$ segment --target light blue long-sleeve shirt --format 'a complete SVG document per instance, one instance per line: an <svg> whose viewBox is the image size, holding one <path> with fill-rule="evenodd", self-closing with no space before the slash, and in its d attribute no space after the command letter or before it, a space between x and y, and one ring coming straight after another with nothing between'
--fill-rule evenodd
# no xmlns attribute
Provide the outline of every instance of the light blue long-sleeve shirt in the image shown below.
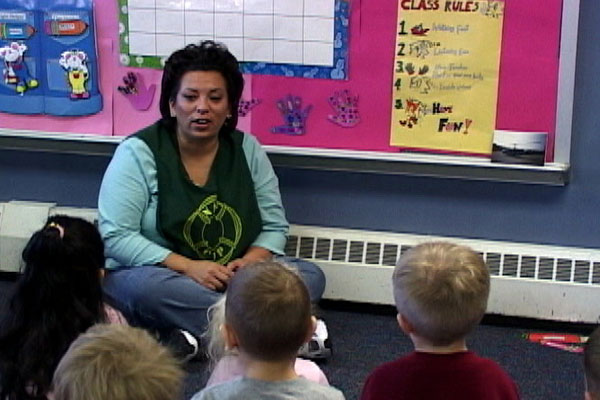
<svg viewBox="0 0 600 400"><path fill-rule="evenodd" d="M105 253L107 257L107 268L112 269L124 266L154 265L162 262L172 252L168 248L168 243L159 233L156 226L158 187L156 165L152 151L141 139L134 137L126 139L119 145L105 173L100 190L98 205L99 213L99 230L105 242ZM252 244L266 249L276 254L283 254L289 227L282 204L278 184L278 179L266 154L254 136L245 133L242 145L253 181L263 226L261 232Z"/></svg>

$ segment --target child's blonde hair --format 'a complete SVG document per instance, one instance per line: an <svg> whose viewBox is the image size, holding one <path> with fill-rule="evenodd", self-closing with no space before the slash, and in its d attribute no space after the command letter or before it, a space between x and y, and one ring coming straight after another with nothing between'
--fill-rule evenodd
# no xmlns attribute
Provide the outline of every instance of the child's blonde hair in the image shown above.
<svg viewBox="0 0 600 400"><path fill-rule="evenodd" d="M222 333L222 327L225 322L225 310L226 294L222 295L208 310L208 323L207 328L203 335L206 344L206 351L209 361L209 369L213 370L216 364L227 352L233 349L226 349L226 345Z"/></svg>
<svg viewBox="0 0 600 400"><path fill-rule="evenodd" d="M395 302L398 310L413 326L417 334L440 346L447 345L462 338L479 323L486 310L490 286L489 272L482 257L468 247L446 242L428 242L414 247L399 259L393 275L393 286Z"/></svg>
<svg viewBox="0 0 600 400"><path fill-rule="evenodd" d="M95 400L99 399L122 400L174 400L180 398L183 372L179 364L170 352L162 346L148 333L141 329L125 325L98 324L92 327L73 342L59 364L54 374L52 391L55 400Z"/></svg>
<svg viewBox="0 0 600 400"><path fill-rule="evenodd" d="M307 287L297 273L278 262L270 261L249 265L236 272L229 283L225 303L225 322L235 331L239 344L240 350L258 360L271 361L279 361L296 355L300 347L304 342L312 325L310 300Z"/></svg>
<svg viewBox="0 0 600 400"><path fill-rule="evenodd" d="M592 399L600 399L600 328L597 328L590 336L586 344L584 352L584 369L586 381L586 391L588 392Z"/></svg>

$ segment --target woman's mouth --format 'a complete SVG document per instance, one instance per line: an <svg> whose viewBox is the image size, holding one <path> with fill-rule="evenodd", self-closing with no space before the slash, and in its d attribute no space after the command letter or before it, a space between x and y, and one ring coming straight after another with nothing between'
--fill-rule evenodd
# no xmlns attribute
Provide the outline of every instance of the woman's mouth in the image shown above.
<svg viewBox="0 0 600 400"><path fill-rule="evenodd" d="M210 122L210 120L209 119L199 118L197 119L195 119L191 120L191 124L195 126L202 127L203 127L207 126Z"/></svg>

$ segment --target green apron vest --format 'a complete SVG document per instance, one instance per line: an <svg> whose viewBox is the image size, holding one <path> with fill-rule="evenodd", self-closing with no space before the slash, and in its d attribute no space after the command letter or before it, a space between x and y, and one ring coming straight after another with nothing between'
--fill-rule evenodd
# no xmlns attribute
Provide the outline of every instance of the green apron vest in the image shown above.
<svg viewBox="0 0 600 400"><path fill-rule="evenodd" d="M254 188L254 184L242 146L243 133L235 131L231 134L219 135L219 146L206 185L202 187L195 185L189 178L181 161L175 133L168 131L160 121L134 135L144 141L152 151L156 162L158 189L157 230L170 244L169 248L174 252L192 259L213 261L223 265L232 260L243 256L248 248L262 230L262 222Z"/></svg>

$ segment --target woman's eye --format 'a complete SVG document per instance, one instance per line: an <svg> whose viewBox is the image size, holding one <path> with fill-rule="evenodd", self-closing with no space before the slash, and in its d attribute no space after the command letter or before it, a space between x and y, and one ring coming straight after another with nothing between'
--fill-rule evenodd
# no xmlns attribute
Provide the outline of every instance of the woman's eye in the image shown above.
<svg viewBox="0 0 600 400"><path fill-rule="evenodd" d="M219 96L214 96L209 98L213 101L219 101L223 98Z"/></svg>
<svg viewBox="0 0 600 400"><path fill-rule="evenodd" d="M191 101L195 99L197 97L193 95L183 95L184 99Z"/></svg>

